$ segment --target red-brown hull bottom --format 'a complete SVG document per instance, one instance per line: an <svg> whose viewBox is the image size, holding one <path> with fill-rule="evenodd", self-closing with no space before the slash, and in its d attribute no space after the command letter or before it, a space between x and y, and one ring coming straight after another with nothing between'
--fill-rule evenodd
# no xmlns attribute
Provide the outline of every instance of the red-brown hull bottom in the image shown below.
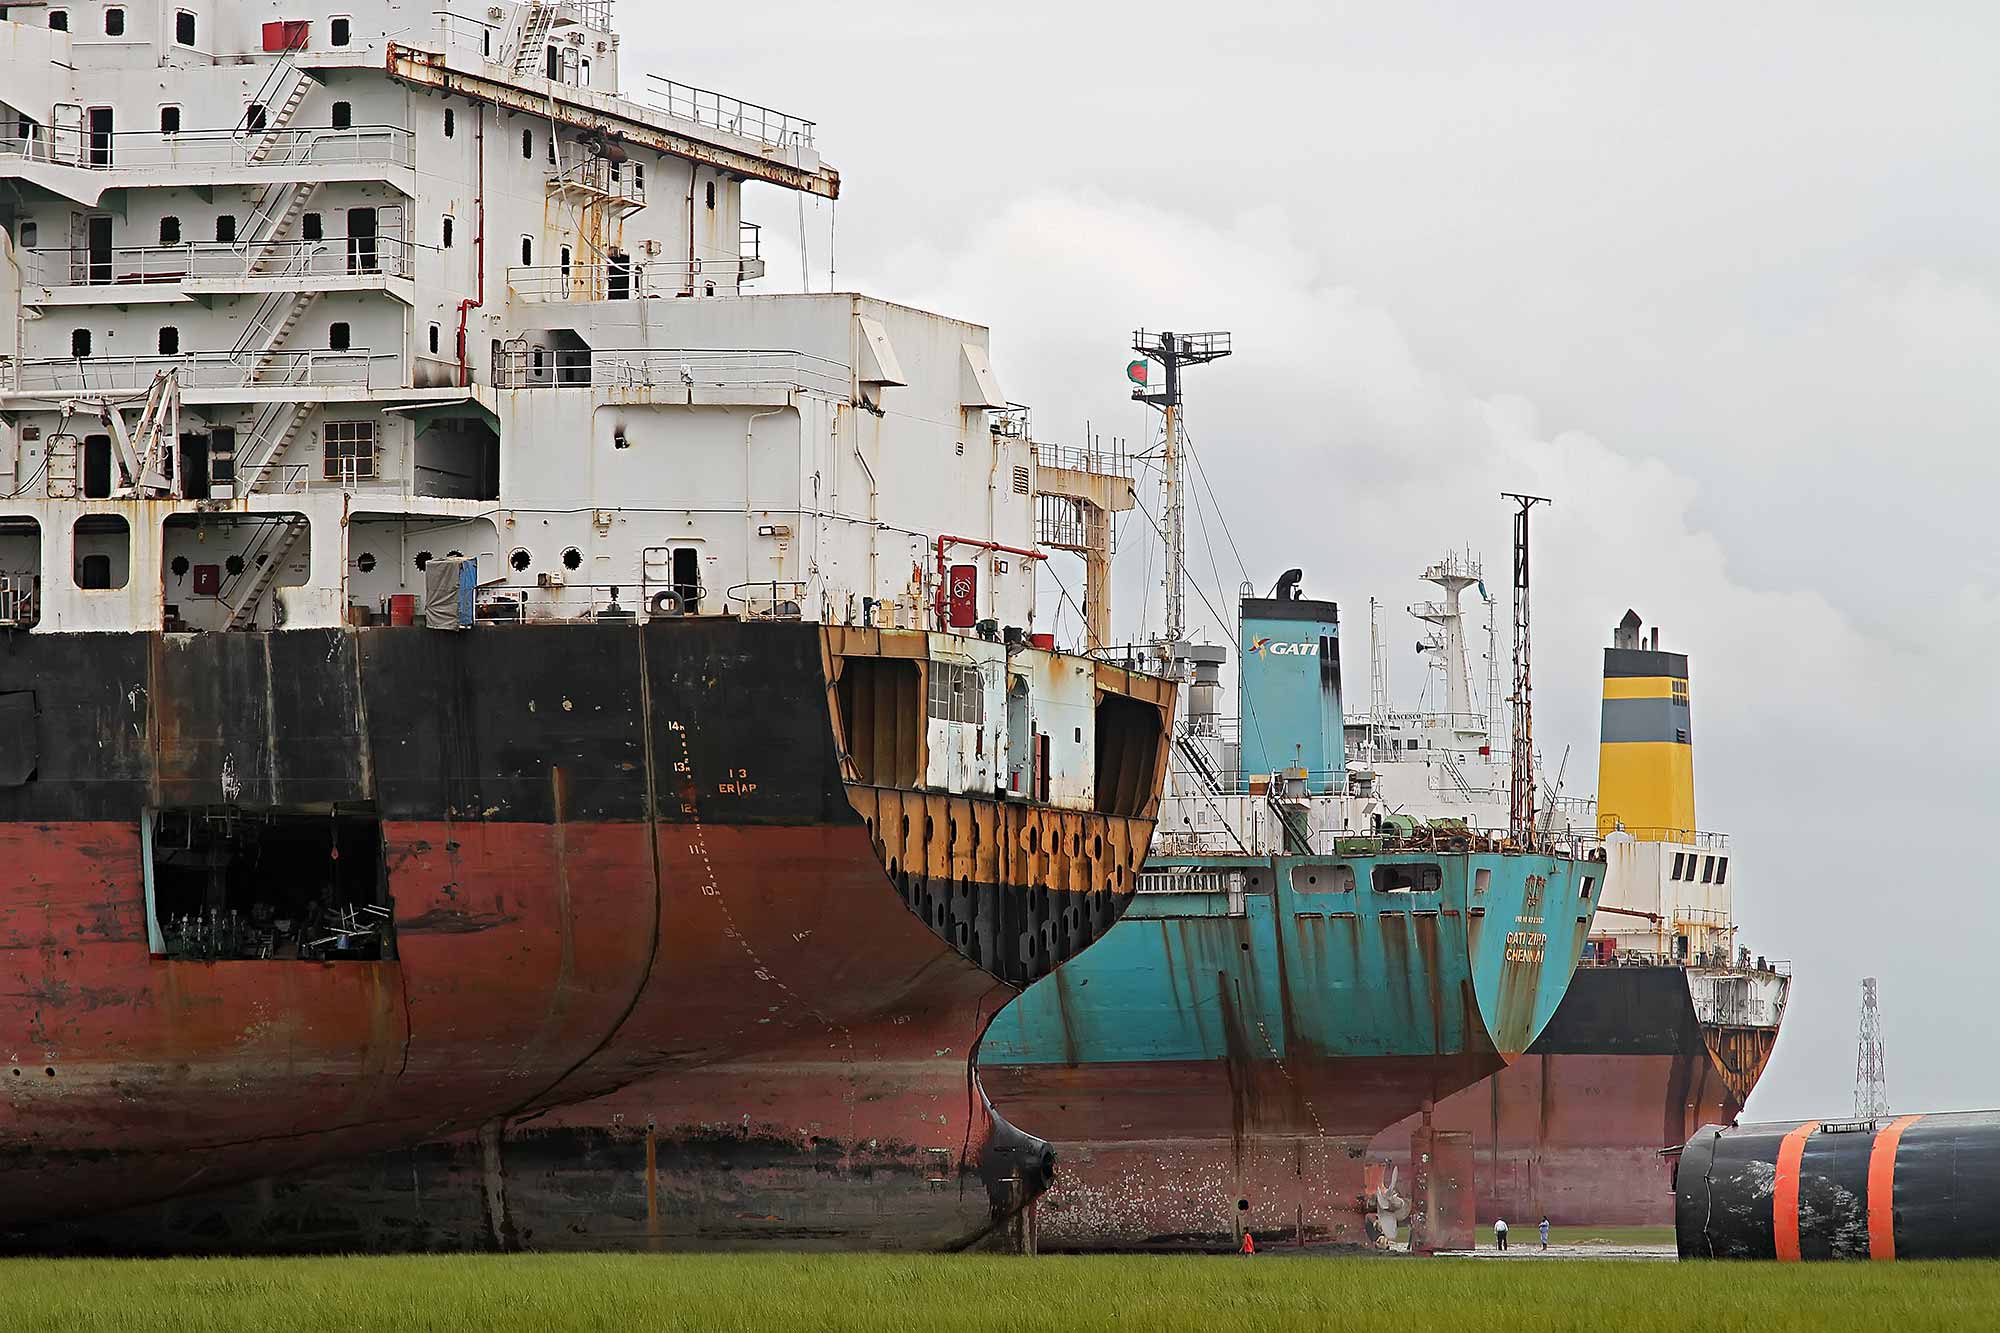
<svg viewBox="0 0 2000 1333"><path fill-rule="evenodd" d="M944 945L893 893L862 827L663 827L653 839L644 825L398 825L386 830L397 893L400 959L386 962L172 962L149 956L134 827L1 825L0 847L37 893L33 910L0 906L0 946L27 995L0 1080L0 1226L16 1247L229 1248L228 1237L380 1248L412 1233L443 1245L625 1243L618 1226L706 1244L747 1217L872 1244L952 1244L993 1223L980 1154L993 1130L967 1072L979 1035L1012 990ZM506 1124L499 1149L519 1225L493 1218L479 1135ZM478 1208L439 1215L464 1163ZM588 1223L650 1193L656 1217ZM605 1203L565 1206L600 1162ZM627 1174L654 1126L652 1184ZM362 1180L388 1182L378 1208L361 1204ZM929 1219L892 1196L939 1204ZM385 1151L418 1166L382 1166ZM303 1197L324 1178L327 1200Z"/></svg>
<svg viewBox="0 0 2000 1333"><path fill-rule="evenodd" d="M1529 1055L1480 1084L1440 1103L1433 1117L1437 1127L1473 1135L1478 1215L1483 1220L1549 1217L1556 1225L1647 1226L1672 1224L1674 1204L1670 1168L1660 1148L1680 1144L1704 1123L1730 1124L1743 1109L1704 1050L1676 1055ZM1371 1153L1401 1164L1406 1161L1412 1120L1383 1133Z"/></svg>
<svg viewBox="0 0 2000 1333"><path fill-rule="evenodd" d="M1043 1247L1077 1249L1232 1246L1247 1228L1263 1242L1368 1244L1363 1193L1368 1144L1378 1132L1445 1091L1477 1080L1500 1063L1492 1054L1448 1058L1388 1057L1244 1063L1196 1062L982 1067L981 1075L996 1104L1054 1144L1061 1158L1057 1177L1037 1209Z"/></svg>

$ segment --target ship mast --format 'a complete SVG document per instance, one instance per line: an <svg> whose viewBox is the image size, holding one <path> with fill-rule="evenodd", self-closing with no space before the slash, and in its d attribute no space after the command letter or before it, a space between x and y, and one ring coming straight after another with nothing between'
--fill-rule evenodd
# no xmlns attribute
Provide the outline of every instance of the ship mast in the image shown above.
<svg viewBox="0 0 2000 1333"><path fill-rule="evenodd" d="M1530 622L1530 567L1529 518L1534 505L1551 502L1545 498L1517 493L1502 493L1504 498L1515 501L1517 508L1514 518L1514 675L1509 837L1518 846L1530 846L1535 835Z"/></svg>
<svg viewBox="0 0 2000 1333"><path fill-rule="evenodd" d="M1431 653L1444 669L1446 683L1446 712L1453 727L1466 726L1472 715L1471 692L1460 601L1463 590L1479 583L1484 576L1478 562L1468 555L1462 559L1457 553L1450 553L1424 571L1423 578L1441 588L1445 599L1413 605L1408 609L1414 617L1438 628L1420 647Z"/></svg>
<svg viewBox="0 0 2000 1333"><path fill-rule="evenodd" d="M1161 533L1165 549L1165 644L1181 644L1185 634L1185 507L1181 469L1181 372L1184 367L1206 363L1231 355L1231 336L1227 331L1179 335L1168 331L1153 335L1141 329L1134 334L1132 349L1164 367L1164 383L1160 392L1151 392L1141 386L1132 397L1162 410L1164 417L1162 521Z"/></svg>

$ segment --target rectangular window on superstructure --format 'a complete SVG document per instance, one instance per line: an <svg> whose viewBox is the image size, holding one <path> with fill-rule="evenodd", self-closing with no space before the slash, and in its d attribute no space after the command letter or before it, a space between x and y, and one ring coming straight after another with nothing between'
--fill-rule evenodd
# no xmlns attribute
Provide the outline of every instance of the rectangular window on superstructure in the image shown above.
<svg viewBox="0 0 2000 1333"><path fill-rule="evenodd" d="M351 421L329 421L325 423L323 435L323 476L325 480L372 479L376 476L376 445L375 422L367 420Z"/></svg>
<svg viewBox="0 0 2000 1333"><path fill-rule="evenodd" d="M180 351L180 336L178 328L173 326L163 326L159 331L157 347L159 355L166 356L178 355Z"/></svg>
<svg viewBox="0 0 2000 1333"><path fill-rule="evenodd" d="M301 217L302 237L307 241L316 242L324 239L323 222L323 214L316 212L308 212Z"/></svg>
<svg viewBox="0 0 2000 1333"><path fill-rule="evenodd" d="M228 244L236 242L237 237L237 218L231 214L219 214L216 219L215 238L218 243Z"/></svg>
<svg viewBox="0 0 2000 1333"><path fill-rule="evenodd" d="M431 322L428 327L428 346L431 354L436 355L440 353L441 343L441 326L435 322Z"/></svg>
<svg viewBox="0 0 2000 1333"><path fill-rule="evenodd" d="M452 215L445 215L441 221L441 246L444 250L453 248L454 239L455 221Z"/></svg>
<svg viewBox="0 0 2000 1333"><path fill-rule="evenodd" d="M978 666L933 661L930 672L929 713L931 717L952 722L976 724L983 722L983 678Z"/></svg>
<svg viewBox="0 0 2000 1333"><path fill-rule="evenodd" d="M533 238L524 235L521 239L521 262L524 267L533 266Z"/></svg>
<svg viewBox="0 0 2000 1333"><path fill-rule="evenodd" d="M181 46L195 47L197 38L197 26L195 13L179 9L175 16L175 42Z"/></svg>
<svg viewBox="0 0 2000 1333"><path fill-rule="evenodd" d="M161 245L176 245L182 241L182 229L180 219L174 216L163 216L160 221L159 230L159 241Z"/></svg>
<svg viewBox="0 0 2000 1333"><path fill-rule="evenodd" d="M118 7L108 7L104 13L104 34L111 37L124 36L126 24L125 9Z"/></svg>
<svg viewBox="0 0 2000 1333"><path fill-rule="evenodd" d="M1701 882L1705 884L1713 882L1714 859L1712 856L1703 859Z"/></svg>
<svg viewBox="0 0 2000 1333"><path fill-rule="evenodd" d="M160 132L164 135L178 134L181 130L182 120L181 108L175 105L165 105L160 108Z"/></svg>
<svg viewBox="0 0 2000 1333"><path fill-rule="evenodd" d="M92 353L92 335L90 330L85 328L72 329L71 344L71 357L76 358L89 358Z"/></svg>
<svg viewBox="0 0 2000 1333"><path fill-rule="evenodd" d="M19 241L22 248L27 249L33 249L38 246L39 236L38 224L31 220L25 220L19 223Z"/></svg>
<svg viewBox="0 0 2000 1333"><path fill-rule="evenodd" d="M351 327L349 323L342 321L329 324L328 345L330 351L345 352L351 350Z"/></svg>
<svg viewBox="0 0 2000 1333"><path fill-rule="evenodd" d="M531 129L523 129L522 134L522 149L524 160L533 160L534 154L534 146L533 133Z"/></svg>
<svg viewBox="0 0 2000 1333"><path fill-rule="evenodd" d="M450 139L455 136L455 112L454 108L446 107L443 113L442 129L444 138Z"/></svg>
<svg viewBox="0 0 2000 1333"><path fill-rule="evenodd" d="M1714 883L1718 885L1725 883L1729 862L1728 857L1718 858Z"/></svg>
<svg viewBox="0 0 2000 1333"><path fill-rule="evenodd" d="M61 10L50 10L48 14L48 26L51 30L69 32L69 17L67 11Z"/></svg>
<svg viewBox="0 0 2000 1333"><path fill-rule="evenodd" d="M1682 880L1686 859L1686 853L1676 853L1670 878L1675 881Z"/></svg>
<svg viewBox="0 0 2000 1333"><path fill-rule="evenodd" d="M337 101L332 104L331 115L331 127L336 130L347 130L352 128L352 103L347 101Z"/></svg>
<svg viewBox="0 0 2000 1333"><path fill-rule="evenodd" d="M352 38L351 18L346 17L334 17L329 20L329 39L332 46L337 48L350 46Z"/></svg>

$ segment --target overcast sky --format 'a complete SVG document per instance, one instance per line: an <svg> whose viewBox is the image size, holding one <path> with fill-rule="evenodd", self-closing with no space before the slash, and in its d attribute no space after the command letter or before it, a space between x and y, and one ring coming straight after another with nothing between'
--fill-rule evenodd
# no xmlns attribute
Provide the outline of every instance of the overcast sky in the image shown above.
<svg viewBox="0 0 2000 1333"><path fill-rule="evenodd" d="M1130 5L1024 2L978 9L884 0L865 6L750 2L721 15L624 5L626 81L647 69L813 118L844 198L802 210L812 286L826 289L829 233L837 229L837 285L989 324L1004 389L1033 407L1039 437L1080 443L1084 422L1143 443L1154 427L1122 381L1134 327L1232 330L1237 355L1190 377L1190 432L1252 579L1303 565L1309 593L1342 602L1348 681L1365 690L1368 597L1399 608L1426 592L1415 576L1448 546L1471 544L1505 586L1509 532L1502 488L1553 496L1536 521L1538 731L1552 769L1571 744L1566 792L1593 791L1600 650L1628 605L1692 658L1699 823L1734 835L1743 943L1797 965L1793 1006L1752 1116L1837 1115L1851 1105L1860 978L1881 977L1891 1102L1903 1111L1998 1105L1991 975L2000 899L1980 849L1999 787L1991 664L2000 653L2000 561L1990 531L2000 407L2000 160L2000 14L1987 5L1441 3ZM776 290L799 285L801 209L789 194L753 190ZM1394 611L1392 681L1405 706L1421 683L1413 621ZM1241 574L1217 532L1218 573L1196 533L1195 565L1212 601L1226 608ZM1135 627L1143 544L1127 534L1121 630Z"/></svg>

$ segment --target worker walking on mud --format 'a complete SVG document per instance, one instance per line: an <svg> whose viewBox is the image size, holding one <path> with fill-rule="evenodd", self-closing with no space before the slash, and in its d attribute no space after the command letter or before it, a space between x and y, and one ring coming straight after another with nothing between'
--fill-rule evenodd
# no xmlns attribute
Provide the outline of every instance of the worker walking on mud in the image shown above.
<svg viewBox="0 0 2000 1333"><path fill-rule="evenodd" d="M1539 1227L1540 1249L1546 1252L1549 1244L1550 1222L1546 1215L1540 1220Z"/></svg>
<svg viewBox="0 0 2000 1333"><path fill-rule="evenodd" d="M1494 1227L1496 1249L1505 1252L1508 1247L1508 1224L1503 1218L1495 1220Z"/></svg>

